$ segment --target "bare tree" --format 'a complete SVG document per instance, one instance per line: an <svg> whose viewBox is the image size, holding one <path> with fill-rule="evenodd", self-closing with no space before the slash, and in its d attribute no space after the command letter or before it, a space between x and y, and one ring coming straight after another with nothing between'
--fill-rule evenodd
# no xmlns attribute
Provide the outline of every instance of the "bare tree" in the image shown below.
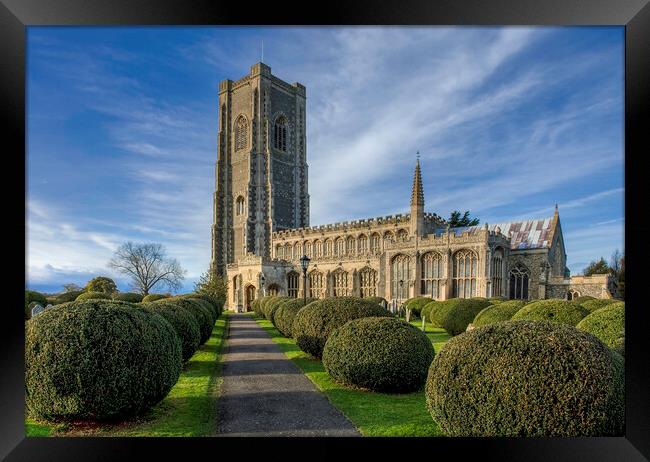
<svg viewBox="0 0 650 462"><path fill-rule="evenodd" d="M165 248L160 243L151 243L135 244L129 241L120 246L116 251L108 266L132 278L132 288L144 295L148 295L150 290L158 284L171 290L181 289L186 271L182 269L178 261L167 257Z"/></svg>

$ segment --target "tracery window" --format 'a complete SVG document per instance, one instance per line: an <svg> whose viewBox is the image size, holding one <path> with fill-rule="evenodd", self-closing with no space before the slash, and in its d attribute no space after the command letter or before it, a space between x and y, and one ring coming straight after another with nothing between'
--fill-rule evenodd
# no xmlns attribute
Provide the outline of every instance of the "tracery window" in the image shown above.
<svg viewBox="0 0 650 462"><path fill-rule="evenodd" d="M377 271L367 267L359 271L360 295L362 298L369 297L373 297L377 295Z"/></svg>
<svg viewBox="0 0 650 462"><path fill-rule="evenodd" d="M335 255L338 256L344 256L345 254L345 243L344 239L340 238L339 237L336 241L335 246Z"/></svg>
<svg viewBox="0 0 650 462"><path fill-rule="evenodd" d="M287 119L283 116L279 116L276 120L274 127L274 144L275 148L281 151L286 151L287 145Z"/></svg>
<svg viewBox="0 0 650 462"><path fill-rule="evenodd" d="M323 273L315 270L309 274L309 297L314 298L323 298L324 296Z"/></svg>
<svg viewBox="0 0 650 462"><path fill-rule="evenodd" d="M530 272L523 264L518 264L509 272L510 278L510 299L517 299L528 300Z"/></svg>
<svg viewBox="0 0 650 462"><path fill-rule="evenodd" d="M311 259L312 257L312 243L308 241L309 242L305 242L304 247L305 255Z"/></svg>
<svg viewBox="0 0 650 462"><path fill-rule="evenodd" d="M503 286L503 251L500 247L494 251L492 258L491 267L492 291L492 296L502 296Z"/></svg>
<svg viewBox="0 0 650 462"><path fill-rule="evenodd" d="M576 300L581 295L580 292L574 290L570 290L567 294L567 300L569 301Z"/></svg>
<svg viewBox="0 0 650 462"><path fill-rule="evenodd" d="M284 248L282 245L278 244L277 246L276 244L276 258L278 259L282 259L283 257L284 251L283 253Z"/></svg>
<svg viewBox="0 0 650 462"><path fill-rule="evenodd" d="M277 284L272 284L268 287L267 291L267 295L270 296L275 296L278 294L279 290Z"/></svg>
<svg viewBox="0 0 650 462"><path fill-rule="evenodd" d="M292 271L287 274L287 288L289 297L298 298L299 279L299 275L296 271Z"/></svg>
<svg viewBox="0 0 650 462"><path fill-rule="evenodd" d="M358 239L358 251L359 255L363 255L367 253L368 251L368 238L364 235L360 235Z"/></svg>
<svg viewBox="0 0 650 462"><path fill-rule="evenodd" d="M443 259L441 254L437 252L428 252L421 257L421 292L422 296L427 296L436 299L440 298L442 295L442 283L444 279Z"/></svg>
<svg viewBox="0 0 650 462"><path fill-rule="evenodd" d="M381 248L380 239L381 241L379 234L375 233L371 235L371 242L370 240L371 247L371 251L373 254L377 254L381 253Z"/></svg>
<svg viewBox="0 0 650 462"><path fill-rule="evenodd" d="M397 236L396 238L398 242L403 242L407 240L408 238L408 233L406 230L402 229L401 229L397 232Z"/></svg>
<svg viewBox="0 0 650 462"><path fill-rule="evenodd" d="M354 256L356 252L354 251L356 250L355 239L351 236L350 235L347 239L346 251L347 255L352 256Z"/></svg>
<svg viewBox="0 0 650 462"><path fill-rule="evenodd" d="M331 239L327 239L325 242L324 255L327 257L332 256L333 250L333 243Z"/></svg>
<svg viewBox="0 0 650 462"><path fill-rule="evenodd" d="M244 214L245 206L245 200L243 196L238 196L236 200L235 213L238 216Z"/></svg>
<svg viewBox="0 0 650 462"><path fill-rule="evenodd" d="M284 259L288 260L292 260L293 258L293 248L291 244L287 243L284 248Z"/></svg>
<svg viewBox="0 0 650 462"><path fill-rule="evenodd" d="M320 240L316 240L314 244L314 253L316 258L319 258L323 256L323 245L321 241Z"/></svg>
<svg viewBox="0 0 650 462"><path fill-rule="evenodd" d="M410 267L410 256L399 254L392 259L392 291L393 297L402 300L408 299L408 292L409 282L411 278Z"/></svg>
<svg viewBox="0 0 650 462"><path fill-rule="evenodd" d="M470 298L476 296L477 292L477 288L478 258L476 253L470 250L460 250L454 254L453 279L453 296L459 298Z"/></svg>
<svg viewBox="0 0 650 462"><path fill-rule="evenodd" d="M293 255L294 255L294 259L298 259L302 257L303 253L303 247L301 242L296 242L294 246L294 250Z"/></svg>
<svg viewBox="0 0 650 462"><path fill-rule="evenodd" d="M348 278L348 273L342 270L336 270L332 275L334 296L336 297L345 296L349 295Z"/></svg>
<svg viewBox="0 0 650 462"><path fill-rule="evenodd" d="M394 235L392 232L388 231L384 233L383 238L383 249L385 250L387 246L386 244L389 242L394 242Z"/></svg>
<svg viewBox="0 0 650 462"><path fill-rule="evenodd" d="M248 123L246 119L242 114L237 119L235 125L235 150L238 150L246 148L248 136Z"/></svg>

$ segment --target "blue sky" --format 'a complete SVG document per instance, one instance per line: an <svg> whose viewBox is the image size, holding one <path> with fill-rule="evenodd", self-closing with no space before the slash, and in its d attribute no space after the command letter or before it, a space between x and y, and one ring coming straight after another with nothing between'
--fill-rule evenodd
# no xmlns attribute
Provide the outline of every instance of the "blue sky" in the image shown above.
<svg viewBox="0 0 650 462"><path fill-rule="evenodd" d="M558 202L571 273L579 274L590 261L623 248L624 214L624 31L622 27L528 28L411 27L355 28L116 27L112 28L29 27L27 37L27 287L54 292L70 281L81 285L97 274L115 277L121 290L128 290L128 283L105 266L115 250L123 241L159 242L187 269L186 290L209 267L210 233L216 154L218 82L245 76L253 63L260 61L263 41L264 61L279 78L307 86L307 148L312 225L407 212L416 150L421 155L426 210L447 217L453 209L469 210L485 223L551 216Z"/></svg>

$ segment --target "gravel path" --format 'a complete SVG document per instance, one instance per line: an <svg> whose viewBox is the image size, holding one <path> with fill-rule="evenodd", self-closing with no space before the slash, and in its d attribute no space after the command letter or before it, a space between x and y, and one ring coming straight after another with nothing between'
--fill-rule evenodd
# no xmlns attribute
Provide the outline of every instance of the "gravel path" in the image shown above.
<svg viewBox="0 0 650 462"><path fill-rule="evenodd" d="M292 361L288 359L267 333L252 317L241 314L231 314L229 324L229 330L223 357L221 394L217 406L217 436L360 436L360 434L346 417L338 411Z"/></svg>

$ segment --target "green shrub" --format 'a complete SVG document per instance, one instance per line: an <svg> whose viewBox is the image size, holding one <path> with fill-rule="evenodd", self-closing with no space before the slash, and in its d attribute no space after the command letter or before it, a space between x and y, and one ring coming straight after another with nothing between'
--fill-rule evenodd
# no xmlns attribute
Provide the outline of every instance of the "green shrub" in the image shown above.
<svg viewBox="0 0 650 462"><path fill-rule="evenodd" d="M252 301L250 306L252 311L254 311L258 317L261 313L260 310L260 302L262 299L262 297L258 298L257 298Z"/></svg>
<svg viewBox="0 0 650 462"><path fill-rule="evenodd" d="M588 300L579 304L590 312L593 312L604 307L614 303L620 302L619 300L613 299L595 299L591 300Z"/></svg>
<svg viewBox="0 0 650 462"><path fill-rule="evenodd" d="M489 306L480 311L474 319L472 323L475 327L479 327L497 322L510 320L514 315L518 311L524 306L525 306L527 302L522 300L508 300L510 301L505 301L495 304Z"/></svg>
<svg viewBox="0 0 650 462"><path fill-rule="evenodd" d="M431 310L441 302L434 300L432 300L423 307L420 313L420 317L425 317L425 321L432 322ZM434 324L434 327L442 327L440 326L435 326Z"/></svg>
<svg viewBox="0 0 650 462"><path fill-rule="evenodd" d="M271 296L263 297L263 298L260 303L260 307L261 317L267 318L266 317L267 306L272 302L279 297L274 295L275 296Z"/></svg>
<svg viewBox="0 0 650 462"><path fill-rule="evenodd" d="M223 303L222 299L215 297L205 293L193 292L194 293L184 294L176 297L190 299L199 299L204 301L208 305L204 305L209 309L215 322L222 312L223 307Z"/></svg>
<svg viewBox="0 0 650 462"><path fill-rule="evenodd" d="M25 378L26 403L30 414L47 419L98 419L121 418L140 413L163 399L180 376L182 362L180 341L171 325L161 316L125 302L98 300L69 302L57 308L48 310L26 323L25 358L26 373Z"/></svg>
<svg viewBox="0 0 650 462"><path fill-rule="evenodd" d="M406 307L410 309L412 313L419 317L421 316L421 312L424 307L434 299L427 297L418 297L410 299L406 302Z"/></svg>
<svg viewBox="0 0 650 462"><path fill-rule="evenodd" d="M296 313L305 306L302 298L297 299L293 298L292 299L282 302L275 312L273 318L273 322L275 326L282 335L288 338L292 338L292 326ZM308 305L317 299L313 298L307 298L306 303Z"/></svg>
<svg viewBox="0 0 650 462"><path fill-rule="evenodd" d="M491 297L487 299L493 304L497 304L508 300L507 298L500 296L494 296L496 297Z"/></svg>
<svg viewBox="0 0 650 462"><path fill-rule="evenodd" d="M89 292L102 292L108 295L117 292L117 287L114 281L110 278L101 276L91 279L84 288L84 291Z"/></svg>
<svg viewBox="0 0 650 462"><path fill-rule="evenodd" d="M295 316L292 326L292 333L299 348L303 351L317 358L321 357L326 340L333 331L347 322L353 319L372 316L380 316L393 317L388 311L376 303L363 298L351 297L332 297L318 300L301 309Z"/></svg>
<svg viewBox="0 0 650 462"><path fill-rule="evenodd" d="M596 298L592 296L584 295L586 296L581 296L573 300L574 301L580 304L589 300L595 300Z"/></svg>
<svg viewBox="0 0 650 462"><path fill-rule="evenodd" d="M25 320L31 319L31 310L29 306L33 301L39 304L44 307L47 305L47 301L46 297L42 294L38 292L30 290L25 290L25 310L24 312L25 316Z"/></svg>
<svg viewBox="0 0 650 462"><path fill-rule="evenodd" d="M387 302L385 298L383 297L366 297L365 299L376 303L381 305L382 303Z"/></svg>
<svg viewBox="0 0 650 462"><path fill-rule="evenodd" d="M625 311L624 304L615 303L597 310L588 315L578 323L577 328L586 332L593 334L609 347L624 355L625 333Z"/></svg>
<svg viewBox="0 0 650 462"><path fill-rule="evenodd" d="M144 309L151 310L165 318L173 327L181 342L182 356L183 363L192 357L200 345L201 335L199 324L193 314L185 308L173 303L164 304L151 302L143 304Z"/></svg>
<svg viewBox="0 0 650 462"><path fill-rule="evenodd" d="M155 301L166 298L170 298L170 294L149 294L145 296L144 296L141 302L143 303L147 303Z"/></svg>
<svg viewBox="0 0 650 462"><path fill-rule="evenodd" d="M450 335L454 336L459 334L465 332L468 326L474 319L479 312L491 304L486 298L477 298L468 299L456 298L451 299L441 302L445 315L438 320L442 326ZM434 317L444 312L442 310L434 309L433 314Z"/></svg>
<svg viewBox="0 0 650 462"><path fill-rule="evenodd" d="M560 299L547 299L532 302L526 305L517 312L512 318L514 320L523 320L552 321L558 323L562 323L574 326L589 313L586 309L576 303Z"/></svg>
<svg viewBox="0 0 650 462"><path fill-rule="evenodd" d="M273 317L275 312L282 303L293 298L281 296L275 298L266 304L265 313L265 318L273 323Z"/></svg>
<svg viewBox="0 0 650 462"><path fill-rule="evenodd" d="M203 345L210 337L214 324L212 312L196 299L177 297L170 297L172 298L158 300L152 303L159 304L174 304L183 308L193 315L199 326L200 334L200 345Z"/></svg>
<svg viewBox="0 0 650 462"><path fill-rule="evenodd" d="M132 303L138 303L142 302L143 298L143 294L135 293L125 292L123 293L117 293L112 296L114 300L131 302Z"/></svg>
<svg viewBox="0 0 650 462"><path fill-rule="evenodd" d="M99 299L110 300L111 296L105 293L101 292L83 292L74 300L76 301L91 300L101 300Z"/></svg>
<svg viewBox="0 0 650 462"><path fill-rule="evenodd" d="M523 436L619 436L623 434L624 412L624 370L622 357L611 351L594 337L571 326L543 321L508 321L488 325L453 338L437 353L430 368L425 390L428 410L447 436L495 436L500 437Z"/></svg>
<svg viewBox="0 0 650 462"><path fill-rule="evenodd" d="M333 379L343 384L383 392L393 392L406 393L421 389L426 380L429 367L434 357L434 350L431 342L423 332L409 323L395 318L383 317L366 317L352 320L332 332L325 344L322 356L323 365Z"/></svg>
<svg viewBox="0 0 650 462"><path fill-rule="evenodd" d="M70 302L76 300L76 298L84 292L83 290L80 290L76 291L70 291L59 294L56 296L53 305L57 305L63 303Z"/></svg>

